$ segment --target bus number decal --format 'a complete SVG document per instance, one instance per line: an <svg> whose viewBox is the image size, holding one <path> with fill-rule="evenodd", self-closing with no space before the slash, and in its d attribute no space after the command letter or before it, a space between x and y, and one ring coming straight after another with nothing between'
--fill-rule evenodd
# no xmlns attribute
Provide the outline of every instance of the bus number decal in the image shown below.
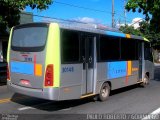
<svg viewBox="0 0 160 120"><path fill-rule="evenodd" d="M62 69L62 73L73 72L74 72L74 67L63 67Z"/></svg>
<svg viewBox="0 0 160 120"><path fill-rule="evenodd" d="M25 61L28 62L32 62L32 58L29 58L25 57Z"/></svg>

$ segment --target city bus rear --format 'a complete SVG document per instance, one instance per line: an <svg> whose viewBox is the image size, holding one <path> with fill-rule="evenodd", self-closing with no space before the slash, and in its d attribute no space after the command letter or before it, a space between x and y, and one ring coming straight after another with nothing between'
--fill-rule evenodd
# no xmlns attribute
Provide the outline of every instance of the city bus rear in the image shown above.
<svg viewBox="0 0 160 120"><path fill-rule="evenodd" d="M58 37L57 37L59 33L58 26L57 24L37 23L32 23L30 24L20 25L13 28L11 33L10 38L8 49L8 54L7 58L8 62L8 71L7 78L9 88L18 93L35 97L53 100L56 100L58 96L57 89L56 89L59 84L54 82L55 73L54 75L54 67L59 65L55 65L55 63L59 64L57 61L58 58L54 58L60 56L55 56L54 52L57 48L53 49L56 43ZM55 36L53 35L55 32ZM55 94L53 93L56 92Z"/></svg>

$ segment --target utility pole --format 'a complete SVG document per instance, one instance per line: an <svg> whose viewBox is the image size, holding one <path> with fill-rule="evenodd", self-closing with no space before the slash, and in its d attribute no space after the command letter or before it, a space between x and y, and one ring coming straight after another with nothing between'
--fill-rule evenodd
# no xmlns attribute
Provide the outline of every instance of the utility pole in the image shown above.
<svg viewBox="0 0 160 120"><path fill-rule="evenodd" d="M126 0L124 0L124 21L126 26L126 9L125 8L126 4Z"/></svg>
<svg viewBox="0 0 160 120"><path fill-rule="evenodd" d="M118 23L120 26L121 22L121 19L119 18Z"/></svg>
<svg viewBox="0 0 160 120"><path fill-rule="evenodd" d="M112 0L112 27L114 27L114 13L115 15L114 10L114 0Z"/></svg>

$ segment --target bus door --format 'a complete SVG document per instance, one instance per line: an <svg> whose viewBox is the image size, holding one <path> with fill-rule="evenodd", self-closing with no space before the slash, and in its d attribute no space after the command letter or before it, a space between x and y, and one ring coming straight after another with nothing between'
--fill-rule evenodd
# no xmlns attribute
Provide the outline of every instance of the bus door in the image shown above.
<svg viewBox="0 0 160 120"><path fill-rule="evenodd" d="M83 63L83 75L82 80L83 78L82 82L83 80L82 87L82 93L83 95L93 93L94 85L94 64L95 60L94 62L95 58L95 39L96 41L95 37L91 36L82 36L81 43L81 49L82 53L81 56Z"/></svg>
<svg viewBox="0 0 160 120"><path fill-rule="evenodd" d="M143 43L141 41L138 45L138 49L139 61L139 77L138 81L142 81L143 68L143 64L144 60L143 62L144 56L144 52L143 48L144 50Z"/></svg>

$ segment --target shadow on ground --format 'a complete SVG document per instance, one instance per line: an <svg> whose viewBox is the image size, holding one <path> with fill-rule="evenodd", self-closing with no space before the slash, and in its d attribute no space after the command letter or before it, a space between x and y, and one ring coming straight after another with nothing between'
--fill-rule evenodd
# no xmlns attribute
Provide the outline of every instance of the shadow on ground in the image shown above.
<svg viewBox="0 0 160 120"><path fill-rule="evenodd" d="M4 86L8 83L5 82L0 82L0 86Z"/></svg>
<svg viewBox="0 0 160 120"><path fill-rule="evenodd" d="M12 101L19 104L29 107L32 107L37 109L46 111L51 112L60 110L67 109L81 105L86 104L92 102L94 102L93 98L90 98L75 100L57 101L53 101L41 99L34 98L32 97L26 96L19 94L14 94L12 97L11 101ZM21 98L23 99L16 99L18 98L22 97Z"/></svg>
<svg viewBox="0 0 160 120"><path fill-rule="evenodd" d="M142 87L138 84L134 84L136 85L129 86L122 88L111 91L111 92L110 96L115 95L120 93L127 92L134 89L139 88L144 88Z"/></svg>
<svg viewBox="0 0 160 120"><path fill-rule="evenodd" d="M93 99L94 97L87 98L83 99L75 100L57 101L52 101L41 99L34 98L32 97L26 96L19 94L14 94L12 97L11 101L12 101L19 104L24 105L22 106L32 107L36 109L43 110L43 111L52 112L61 110L65 110L82 105L95 102L99 102L100 101L96 101ZM134 86L131 86L119 89L112 91L110 96L111 96L121 93L126 92L130 90L134 89L138 87L137 85L132 85ZM20 99L21 98L23 99Z"/></svg>

